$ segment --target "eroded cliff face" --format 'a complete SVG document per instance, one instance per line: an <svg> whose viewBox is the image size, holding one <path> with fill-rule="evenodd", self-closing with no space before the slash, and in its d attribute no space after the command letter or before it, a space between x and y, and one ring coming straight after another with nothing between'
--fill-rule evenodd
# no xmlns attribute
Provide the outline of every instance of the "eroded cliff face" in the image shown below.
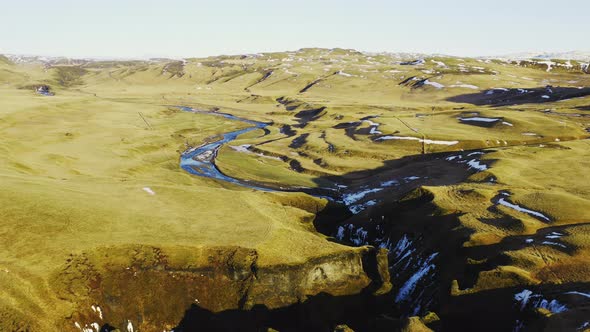
<svg viewBox="0 0 590 332"><path fill-rule="evenodd" d="M392 306L398 315L405 316L423 315L438 308L441 301L445 301L452 281L451 277L461 262L461 257L456 254L468 236L468 230L461 228L456 213L441 213L433 202L434 195L427 190L420 188L410 193L401 200L375 209L363 220L343 223L334 230L334 236L339 240L352 245L370 245L388 250L388 267L393 287L391 298Z"/></svg>
<svg viewBox="0 0 590 332"><path fill-rule="evenodd" d="M95 251L72 256L60 271L56 271L52 284L61 299L75 303L76 309L59 325L62 330L71 331L111 326L124 330L157 331L174 329L183 319L186 310L192 306L204 311L215 313L235 311L250 311L254 308L263 307L268 311L304 302L309 298L322 294L330 297L357 296L380 294L388 291L391 287L387 270L386 254L380 250L368 247L346 249L334 254L312 258L301 263L285 265L260 265L257 250L239 247L193 248L183 247L163 248L139 245L134 246L101 248Z"/></svg>
<svg viewBox="0 0 590 332"><path fill-rule="evenodd" d="M570 252L568 245L555 241L580 231L573 226L569 228L553 225L531 234L508 235L500 242L470 244L482 228L473 227L486 218L477 219L458 209L466 210L474 206L472 200L484 206L495 202L493 194L486 196L474 190L459 188L446 189L453 200L445 200L442 190L430 187L416 189L397 201L372 209L367 217L346 220L332 230L332 234L340 241L354 245L370 245L387 249L389 266L393 288L390 297L390 316L395 317L421 316L428 328L440 331L581 331L589 327L588 319L590 293L588 289L586 264L580 263L584 248L580 246ZM424 320L434 312L440 317L435 320ZM502 225L503 218L498 218L495 225ZM542 260L538 267L533 264L535 259ZM493 206L482 210L494 212ZM525 251L534 245L533 252ZM561 254L554 247L564 249ZM585 224L578 229L587 229ZM494 229L494 235L500 233Z"/></svg>

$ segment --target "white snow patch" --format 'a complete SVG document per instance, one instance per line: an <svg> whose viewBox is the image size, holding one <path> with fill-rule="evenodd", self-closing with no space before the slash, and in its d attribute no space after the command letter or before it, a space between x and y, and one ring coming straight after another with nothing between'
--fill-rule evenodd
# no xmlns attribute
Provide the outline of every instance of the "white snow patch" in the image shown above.
<svg viewBox="0 0 590 332"><path fill-rule="evenodd" d="M343 226L339 226L337 232L336 237L338 240L342 240L344 237L344 232L345 228Z"/></svg>
<svg viewBox="0 0 590 332"><path fill-rule="evenodd" d="M398 183L398 181L396 180L389 180L391 181L386 181L381 183L381 187L390 187L394 185L397 185Z"/></svg>
<svg viewBox="0 0 590 332"><path fill-rule="evenodd" d="M101 308L99 307L101 306L96 306L97 312L99 316L100 319L103 320L103 313Z"/></svg>
<svg viewBox="0 0 590 332"><path fill-rule="evenodd" d="M548 65L547 66L547 70L545 71L550 72L552 70L552 66L555 65L555 62L549 61L540 61L537 63L542 64Z"/></svg>
<svg viewBox="0 0 590 332"><path fill-rule="evenodd" d="M514 295L514 299L521 304L520 310L523 310L528 302L531 296L534 295L532 291L525 289L522 291Z"/></svg>
<svg viewBox="0 0 590 332"><path fill-rule="evenodd" d="M447 67L447 65L443 62L434 60L430 60L434 63L439 67Z"/></svg>
<svg viewBox="0 0 590 332"><path fill-rule="evenodd" d="M474 85L466 84L455 84L450 86L450 87L455 88L463 88L477 90L479 89L479 87Z"/></svg>
<svg viewBox="0 0 590 332"><path fill-rule="evenodd" d="M406 234L404 234L401 239L397 242L396 246L392 251L395 255L396 259L397 258L404 252L409 248L412 243L412 241L408 238Z"/></svg>
<svg viewBox="0 0 590 332"><path fill-rule="evenodd" d="M353 243L358 246L367 244L367 240L368 232L361 227L355 230L353 224L348 224L347 227L343 226L339 226L336 236L337 240L346 240ZM347 228L350 233L350 237L347 239L345 239L345 232Z"/></svg>
<svg viewBox="0 0 590 332"><path fill-rule="evenodd" d="M230 146L232 149L238 152L248 153L251 152L247 149L249 149L251 145L249 144L242 144L244 145L234 146Z"/></svg>
<svg viewBox="0 0 590 332"><path fill-rule="evenodd" d="M351 236L351 242L358 246L366 244L368 232L366 231L361 227L360 226ZM351 223L351 229L353 225Z"/></svg>
<svg viewBox="0 0 590 332"><path fill-rule="evenodd" d="M418 282L436 268L435 264L431 263L433 259L437 257L438 253L434 253L425 260L420 266L418 271L413 275L403 284L398 293L395 299L395 302L398 303L402 301L407 300L414 291Z"/></svg>
<svg viewBox="0 0 590 332"><path fill-rule="evenodd" d="M538 308L542 308L550 311L553 313L558 313L563 312L568 310L567 306L558 302L556 299L549 301L545 299L540 300L542 301L536 303L536 307Z"/></svg>
<svg viewBox="0 0 590 332"><path fill-rule="evenodd" d="M484 122L488 122L488 123L500 121L502 119L496 118L478 117L474 117L464 118L460 117L459 120L463 121L467 121Z"/></svg>
<svg viewBox="0 0 590 332"><path fill-rule="evenodd" d="M502 92L510 91L506 88L492 88L492 89L487 91L486 94L487 95L492 95L497 91L504 91Z"/></svg>
<svg viewBox="0 0 590 332"><path fill-rule="evenodd" d="M149 194L151 195L155 195L156 193L149 187L143 187L142 190L143 190Z"/></svg>
<svg viewBox="0 0 590 332"><path fill-rule="evenodd" d="M454 145L459 143L459 141L446 141L438 140L422 139L414 137L396 136L384 136L377 139L375 140L414 140L425 143L425 144L446 145Z"/></svg>
<svg viewBox="0 0 590 332"><path fill-rule="evenodd" d="M511 203L507 201L503 198L500 198L498 202L500 204L515 210L531 215L538 217L547 221L551 221L549 220L551 219L539 212L524 208L516 204Z"/></svg>
<svg viewBox="0 0 590 332"><path fill-rule="evenodd" d="M561 235L548 235L546 236L545 237L545 238L550 239L559 239L563 236Z"/></svg>
<svg viewBox="0 0 590 332"><path fill-rule="evenodd" d="M382 132L378 130L377 131L377 127L371 127L370 132L368 133L373 134L382 134Z"/></svg>
<svg viewBox="0 0 590 332"><path fill-rule="evenodd" d="M546 99L550 99L550 96L546 95L542 95L541 98Z"/></svg>
<svg viewBox="0 0 590 332"><path fill-rule="evenodd" d="M381 188L376 188L372 189L369 189L361 191L356 193L346 194L342 197L344 202L347 206L351 205L365 197L368 194L378 192L384 189Z"/></svg>
<svg viewBox="0 0 590 332"><path fill-rule="evenodd" d="M353 77L354 75L347 73L341 70L337 72L337 74L342 76L349 77Z"/></svg>
<svg viewBox="0 0 590 332"><path fill-rule="evenodd" d="M282 160L278 157L265 155L262 153L256 153L252 151L251 151L248 149L252 146L249 144L242 144L244 145L235 146L231 146L229 147L238 152L252 154L254 154L261 157L278 160Z"/></svg>
<svg viewBox="0 0 590 332"><path fill-rule="evenodd" d="M438 89L441 89L445 87L444 85L437 82L429 81L430 80L425 80L424 83L425 85L429 85L434 87Z"/></svg>
<svg viewBox="0 0 590 332"><path fill-rule="evenodd" d="M571 294L578 295L588 298L590 298L590 294L588 293L584 293L576 291L569 291L571 292L567 292L563 294Z"/></svg>
<svg viewBox="0 0 590 332"><path fill-rule="evenodd" d="M514 299L520 303L520 310L524 310L529 303L533 308L542 308L550 311L553 313L561 313L569 309L564 305L555 300L548 301L548 300L543 298L540 294L534 294L531 290L524 289L522 292L515 294Z"/></svg>
<svg viewBox="0 0 590 332"><path fill-rule="evenodd" d="M382 134L382 132L378 130L378 127L381 125L378 123L374 122L370 120L364 120L370 127L371 125L370 132L368 133L373 134Z"/></svg>
<svg viewBox="0 0 590 332"><path fill-rule="evenodd" d="M513 124L505 121L504 121L501 123L508 126L511 126L512 128Z"/></svg>
<svg viewBox="0 0 590 332"><path fill-rule="evenodd" d="M354 214L357 214L364 210L369 206L372 206L376 204L378 202L375 200L371 200L361 204L359 204L348 206L350 212Z"/></svg>
<svg viewBox="0 0 590 332"><path fill-rule="evenodd" d="M545 245L558 246L563 248L567 248L568 247L560 243L549 241L544 241L541 243Z"/></svg>
<svg viewBox="0 0 590 332"><path fill-rule="evenodd" d="M103 318L103 316L102 309L99 307L101 306L96 305L95 307L95 305L91 305L91 310L92 308L93 312L97 313L99 317L102 321Z"/></svg>
<svg viewBox="0 0 590 332"><path fill-rule="evenodd" d="M467 162L467 163L469 166L469 168L477 169L479 171L484 171L488 169L488 166L484 164L480 163L481 162L475 159L473 159Z"/></svg>

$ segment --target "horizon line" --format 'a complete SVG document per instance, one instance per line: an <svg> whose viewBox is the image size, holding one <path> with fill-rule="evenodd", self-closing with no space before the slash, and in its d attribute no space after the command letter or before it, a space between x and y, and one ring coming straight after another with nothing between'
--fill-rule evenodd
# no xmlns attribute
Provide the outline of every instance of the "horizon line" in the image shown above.
<svg viewBox="0 0 590 332"><path fill-rule="evenodd" d="M502 54L490 55L465 55L438 53L434 52L433 53L416 51L366 51L353 48L337 47L302 47L292 50L270 51L248 52L237 52L219 53L200 56L178 56L158 54L150 55L150 54L134 56L96 55L54 55L38 53L22 52L13 52L0 49L0 55L32 57L62 58L74 60L111 60L115 61L134 60L142 60L167 59L175 60L197 58L202 58L226 56L251 55L296 52L307 49L330 50L345 50L358 52L364 54L390 54L409 55L414 54L418 55L431 56L453 57L458 58L462 57L469 58L497 58L530 54L535 54L541 56L556 53L566 54L571 53L587 53L590 58L590 50L582 50L578 49L574 50L544 51L526 50Z"/></svg>

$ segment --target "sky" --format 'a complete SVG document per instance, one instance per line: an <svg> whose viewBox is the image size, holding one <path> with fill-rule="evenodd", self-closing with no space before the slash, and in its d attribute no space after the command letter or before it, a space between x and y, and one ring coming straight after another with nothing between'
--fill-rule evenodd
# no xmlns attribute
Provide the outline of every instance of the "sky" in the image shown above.
<svg viewBox="0 0 590 332"><path fill-rule="evenodd" d="M487 1L465 0L356 0L303 0L289 1L251 0L247 1L149 0L0 0L0 53L55 56L136 58L155 57L196 57L212 55L294 50L305 47L348 48L371 52L417 52L465 56L498 55L528 51L539 52L586 51L590 50L588 35L590 31L590 0L564 0L553 2L538 0L493 0Z"/></svg>

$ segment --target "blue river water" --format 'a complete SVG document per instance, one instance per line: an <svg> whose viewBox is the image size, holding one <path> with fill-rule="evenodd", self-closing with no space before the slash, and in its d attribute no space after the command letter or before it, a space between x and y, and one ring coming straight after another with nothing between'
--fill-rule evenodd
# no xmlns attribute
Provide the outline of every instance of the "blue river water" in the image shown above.
<svg viewBox="0 0 590 332"><path fill-rule="evenodd" d="M230 114L210 111L202 111L186 107L180 107L183 111L206 114L216 116L220 116L232 120L239 121L250 124L253 126L223 134L223 138L213 142L194 148L189 149L182 153L180 160L180 165L182 169L194 175L215 179L262 191L277 191L269 187L265 187L257 184L252 184L247 181L234 178L223 174L216 166L214 161L220 147L224 144L234 140L240 135L259 129L262 129L269 125L268 123L259 122L234 116Z"/></svg>
<svg viewBox="0 0 590 332"><path fill-rule="evenodd" d="M250 124L253 126L223 134L222 138L216 141L197 147L189 149L183 152L180 158L180 167L184 170L193 175L215 179L231 183L256 190L270 192L303 192L319 198L323 198L334 201L339 195L335 188L286 187L273 185L268 185L239 179L225 175L219 170L215 164L215 158L222 145L234 140L240 135L259 129L263 129L271 124L237 117L230 114L213 111L204 111L195 109L188 107L180 107L183 111L224 117L225 118Z"/></svg>

